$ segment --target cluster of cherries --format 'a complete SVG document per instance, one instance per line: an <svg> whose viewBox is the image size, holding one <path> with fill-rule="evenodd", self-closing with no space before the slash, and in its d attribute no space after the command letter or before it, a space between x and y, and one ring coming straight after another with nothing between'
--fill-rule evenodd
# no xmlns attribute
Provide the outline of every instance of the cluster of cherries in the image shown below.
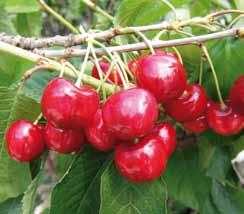
<svg viewBox="0 0 244 214"><path fill-rule="evenodd" d="M99 151L115 151L114 162L120 174L129 180L136 182L145 182L153 180L160 176L166 167L167 161L176 148L176 132L172 125L167 122L156 123L158 119L158 103L162 104L164 111L174 120L182 123L186 130L196 133L200 133L210 128L217 133L225 136L238 133L243 127L244 103L244 76L240 77L234 84L231 90L231 95L224 108L219 104L209 100L203 87L198 84L187 84L187 73L175 54L158 50L155 54L141 56L137 59L129 62L128 66L135 77L137 86L119 91L108 98L100 109L99 104L99 96L95 90L88 86L77 87L71 82L64 78L57 78L51 81L44 90L41 102L42 112L47 122L45 126L37 125L25 120L18 120L9 127L6 138L7 146L10 156L19 161L26 162L33 160L42 154L45 148L61 153L68 153L77 152L82 148L86 141ZM109 81L123 84L118 72L114 69L109 76ZM99 61L101 69L106 74L109 70L110 64L105 61ZM93 76L98 77L98 71L95 66L92 71Z"/></svg>

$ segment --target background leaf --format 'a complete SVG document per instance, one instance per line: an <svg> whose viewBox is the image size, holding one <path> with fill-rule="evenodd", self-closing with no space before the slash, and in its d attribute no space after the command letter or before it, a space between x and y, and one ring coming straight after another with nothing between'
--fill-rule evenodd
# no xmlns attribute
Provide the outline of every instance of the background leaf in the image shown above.
<svg viewBox="0 0 244 214"><path fill-rule="evenodd" d="M23 0L3 0L5 4L5 9L10 13L26 13L35 12L39 10L40 8L36 0L27 0L29 1Z"/></svg>
<svg viewBox="0 0 244 214"><path fill-rule="evenodd" d="M123 214L127 213L134 214L149 214L147 213L160 214L165 213L165 194L164 183L159 179L155 181L144 184L136 184L128 181L121 177L112 162L106 169L103 174L101 180L101 200L100 214Z"/></svg>

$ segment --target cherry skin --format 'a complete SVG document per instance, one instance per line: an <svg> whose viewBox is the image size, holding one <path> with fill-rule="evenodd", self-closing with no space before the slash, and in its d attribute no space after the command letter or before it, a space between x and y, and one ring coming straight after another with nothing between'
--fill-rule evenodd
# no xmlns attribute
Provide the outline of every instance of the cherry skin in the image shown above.
<svg viewBox="0 0 244 214"><path fill-rule="evenodd" d="M157 135L161 140L165 147L165 150L168 156L168 157L175 151L177 142L176 139L176 132L174 128L170 123L166 122L162 122L155 126L155 127L152 132L152 133Z"/></svg>
<svg viewBox="0 0 244 214"><path fill-rule="evenodd" d="M72 130L65 130L57 128L48 123L47 123L44 130L44 139L46 144L48 148L59 153L67 153L78 152L82 148L85 143L84 135L82 131Z"/></svg>
<svg viewBox="0 0 244 214"><path fill-rule="evenodd" d="M210 106L207 111L207 120L210 128L215 132L220 135L227 136L233 135L238 133L241 131L243 124L243 117L240 115L234 112L234 111L227 101L226 108L222 109L220 104L219 103L215 103Z"/></svg>
<svg viewBox="0 0 244 214"><path fill-rule="evenodd" d="M136 75L137 65L138 63L136 59L132 60L128 62L128 67L130 71L131 71L133 75Z"/></svg>
<svg viewBox="0 0 244 214"><path fill-rule="evenodd" d="M138 59L138 63L136 73L136 79L138 86L146 89L153 93L156 98L160 101L164 103L167 101L174 99L180 96L184 90L186 86L187 82L187 75L183 66L179 61L177 57L173 54L162 51L158 51L152 55L146 55Z"/></svg>
<svg viewBox="0 0 244 214"><path fill-rule="evenodd" d="M114 69L110 74L108 77L108 81L109 80L113 83L117 83L119 85L123 84L122 83L121 77L120 76L116 69ZM110 65L111 64L103 60L101 60L100 62L99 60L99 64L101 69L104 74L105 74L109 71ZM99 73L97 68L94 64L94 66L92 70L92 76L98 79L100 79L99 77Z"/></svg>
<svg viewBox="0 0 244 214"><path fill-rule="evenodd" d="M194 120L191 121L187 121L183 123L183 127L188 131L190 132L199 134L205 132L209 128L206 116L204 115L203 115L199 117Z"/></svg>
<svg viewBox="0 0 244 214"><path fill-rule="evenodd" d="M153 127L157 119L158 113L157 102L153 95L149 92L143 89L139 88L132 88L127 90L121 91L115 94L108 98L104 105L102 109L102 114L104 122L108 129L108 130L112 132L116 138L123 140L130 140L134 138L141 137L147 134Z"/></svg>
<svg viewBox="0 0 244 214"><path fill-rule="evenodd" d="M94 116L94 117L87 128L85 130L86 136L88 140L88 141L92 146L98 150L106 152L112 150L114 147L116 142L115 138L112 133L109 132L103 121L101 108L99 109Z"/></svg>
<svg viewBox="0 0 244 214"><path fill-rule="evenodd" d="M148 136L138 143L134 145L130 143L126 144L121 144L116 147L115 152L115 165L118 170L122 176L131 181L136 182L148 182L153 180L159 177L163 172L166 166L167 160L167 154L165 150L164 145L161 141L159 137L152 136Z"/></svg>
<svg viewBox="0 0 244 214"><path fill-rule="evenodd" d="M6 143L8 152L10 156L11 157L16 160L22 162L28 162L36 159L44 152L45 146L43 138L41 133L37 126L36 126L29 121L25 120L17 120L8 128L6 136Z"/></svg>
<svg viewBox="0 0 244 214"><path fill-rule="evenodd" d="M236 80L231 88L230 93L230 99L231 105L234 111L242 115L244 115L244 75L242 75Z"/></svg>
<svg viewBox="0 0 244 214"><path fill-rule="evenodd" d="M77 87L67 80L63 78L57 78L52 80L44 90L41 102L42 110L44 116L47 121L54 126L59 128L66 129L75 129L80 130L88 124L88 123L93 117L97 110L99 106L99 97L95 90L88 86Z"/></svg>
<svg viewBox="0 0 244 214"><path fill-rule="evenodd" d="M178 98L169 102L164 105L166 111L169 115L171 117L175 120L181 122L190 121L195 119L200 116L205 112L207 105L207 96L205 91L203 87L197 84L191 84L193 85L188 85L182 95Z"/></svg>

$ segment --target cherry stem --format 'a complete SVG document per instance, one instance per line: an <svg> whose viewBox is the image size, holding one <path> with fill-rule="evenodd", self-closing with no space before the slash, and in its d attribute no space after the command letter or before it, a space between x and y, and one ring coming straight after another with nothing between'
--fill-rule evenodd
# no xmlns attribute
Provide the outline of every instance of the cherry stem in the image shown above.
<svg viewBox="0 0 244 214"><path fill-rule="evenodd" d="M183 60L181 55L179 51L176 47L172 47L172 48L178 57L181 64L183 65Z"/></svg>
<svg viewBox="0 0 244 214"><path fill-rule="evenodd" d="M200 59L200 63L199 76L199 84L202 85L203 71L203 56L201 56Z"/></svg>
<svg viewBox="0 0 244 214"><path fill-rule="evenodd" d="M213 63L210 56L209 55L208 51L205 45L201 45L202 50L204 54L208 61L211 68L214 80L216 87L217 92L220 104L222 109L225 109L226 107L226 106L222 97L222 94L221 93L218 79L215 68L214 67Z"/></svg>
<svg viewBox="0 0 244 214"><path fill-rule="evenodd" d="M242 14L240 15L234 19L232 21L228 26L227 28L229 29L233 27L233 25L237 23L240 19L244 18L244 14Z"/></svg>
<svg viewBox="0 0 244 214"><path fill-rule="evenodd" d="M176 9L169 1L165 0L160 0L165 4L172 10L175 15L175 19L178 20L179 19Z"/></svg>
<svg viewBox="0 0 244 214"><path fill-rule="evenodd" d="M79 31L70 23L63 17L46 4L44 0L38 0L38 1L40 5L45 11L49 13L54 17L61 23L65 26L72 32L76 34L79 34Z"/></svg>
<svg viewBox="0 0 244 214"><path fill-rule="evenodd" d="M43 115L44 114L40 113L33 123L35 125L37 125L42 117Z"/></svg>
<svg viewBox="0 0 244 214"><path fill-rule="evenodd" d="M84 74L85 70L88 60L90 52L91 46L90 42L88 42L88 45L85 57L84 56L84 60L82 64L81 69L78 76L77 80L75 84L77 87L81 87L80 86L82 83L82 78Z"/></svg>

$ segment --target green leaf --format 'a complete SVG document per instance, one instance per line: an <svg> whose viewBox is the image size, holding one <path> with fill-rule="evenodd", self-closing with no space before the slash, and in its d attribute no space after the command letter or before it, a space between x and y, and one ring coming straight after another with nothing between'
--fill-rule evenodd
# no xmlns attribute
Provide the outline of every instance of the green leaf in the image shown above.
<svg viewBox="0 0 244 214"><path fill-rule="evenodd" d="M51 72L44 70L40 70L32 75L27 81L26 79L23 89L24 93L28 96L35 100L36 100L39 104L41 99L42 93L47 84L55 77L57 76L57 72Z"/></svg>
<svg viewBox="0 0 244 214"><path fill-rule="evenodd" d="M35 12L39 10L40 8L36 0L27 0L29 1L23 0L4 0L5 2L5 9L6 9L8 13L26 13Z"/></svg>
<svg viewBox="0 0 244 214"><path fill-rule="evenodd" d="M224 186L218 182L214 180L211 192L212 198L213 201L219 213L224 214L231 214L229 213L238 214L243 214L244 206L244 191L235 187L233 187L228 184L227 184Z"/></svg>
<svg viewBox="0 0 244 214"><path fill-rule="evenodd" d="M5 86L7 87L11 85L17 81L20 80L24 73L31 68L34 64L30 62L6 53L0 52L1 57L0 58L0 76L1 74L0 82L0 86Z"/></svg>
<svg viewBox="0 0 244 214"><path fill-rule="evenodd" d="M40 107L36 102L29 98L24 95L20 87L18 88L9 89L5 88L0 88L0 137L1 141L0 166L0 187L0 201L3 201L11 197L15 197L24 192L29 183L31 179L29 167L29 164L18 163L10 158L7 153L6 149L4 145L5 141L5 133L9 125L14 121L18 119L25 119L34 120L40 112Z"/></svg>
<svg viewBox="0 0 244 214"><path fill-rule="evenodd" d="M94 213L98 213L100 201L99 191L100 185L100 177L102 172L104 168L104 163L106 166L106 160L109 156L105 153L98 152L94 150L87 146L79 155L75 160L68 171L61 180L54 188L52 192L51 201L50 214L62 213L66 214L68 209L71 214Z"/></svg>
<svg viewBox="0 0 244 214"><path fill-rule="evenodd" d="M151 213L156 214L160 214L165 213L165 192L164 183L159 179L155 181L144 184L136 184L128 181L121 177L115 167L113 163L111 163L104 172L101 179L101 200L100 214L123 214L127 213L134 214L147 214Z"/></svg>
<svg viewBox="0 0 244 214"><path fill-rule="evenodd" d="M166 183L168 187L169 193L174 199L198 211L202 210L204 207L204 202L207 201L210 194L211 183L211 179L205 175L200 166L197 148L193 147L193 148L182 151L176 152L171 158L168 163L166 171L164 175Z"/></svg>
<svg viewBox="0 0 244 214"><path fill-rule="evenodd" d="M25 193L24 194L22 201L22 214L33 214L34 209L35 207L35 203L37 195L37 189L39 185L44 174L44 165L46 157L46 156L42 158L42 162L39 170L40 170L36 177L35 178L28 187Z"/></svg>
<svg viewBox="0 0 244 214"><path fill-rule="evenodd" d="M20 214L22 213L21 208L21 201L23 196L18 196L20 197L14 198L9 199L4 202L0 204L0 213L3 214Z"/></svg>
<svg viewBox="0 0 244 214"><path fill-rule="evenodd" d="M210 55L212 58L217 74L222 94L226 98L228 98L230 88L234 81L237 77L243 74L244 60L243 62L244 48L244 41L239 39L232 38L228 38L223 40L218 41L215 46L211 49ZM207 90L210 96L217 97L216 91L216 87L213 80L212 75L209 70L209 73L205 72L204 74L205 84ZM209 75L211 75L210 77L209 79Z"/></svg>
<svg viewBox="0 0 244 214"><path fill-rule="evenodd" d="M19 14L16 16L15 25L18 32L21 36L30 37L36 37L40 36L42 28L42 20L41 13L39 10L38 12L28 13L23 13Z"/></svg>
<svg viewBox="0 0 244 214"><path fill-rule="evenodd" d="M4 32L8 34L12 35L16 34L16 31L13 25L9 16L6 11L5 11L3 7L0 6L0 32Z"/></svg>
<svg viewBox="0 0 244 214"><path fill-rule="evenodd" d="M61 154L56 154L55 159L56 173L59 178L61 178L69 168L72 163L74 159L74 156L73 155Z"/></svg>
<svg viewBox="0 0 244 214"><path fill-rule="evenodd" d="M237 9L242 10L244 10L244 1L242 0L234 0L235 4Z"/></svg>

